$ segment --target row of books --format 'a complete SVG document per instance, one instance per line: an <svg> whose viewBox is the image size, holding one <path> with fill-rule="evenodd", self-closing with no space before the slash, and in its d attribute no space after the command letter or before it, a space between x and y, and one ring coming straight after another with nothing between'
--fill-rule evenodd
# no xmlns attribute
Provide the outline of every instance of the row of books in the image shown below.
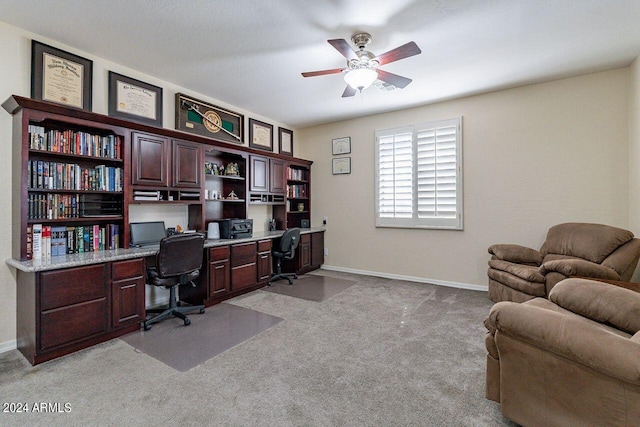
<svg viewBox="0 0 640 427"><path fill-rule="evenodd" d="M120 232L118 224L79 226L51 226L39 224L32 224L27 226L27 259L39 259L78 253L91 252L118 248L120 244Z"/></svg>
<svg viewBox="0 0 640 427"><path fill-rule="evenodd" d="M287 173L287 179L290 180L306 181L307 179L307 171L302 169L300 169L288 168Z"/></svg>
<svg viewBox="0 0 640 427"><path fill-rule="evenodd" d="M28 165L28 187L34 189L82 190L103 191L113 191L118 192L123 191L123 182L124 180L122 168L103 165L99 165L94 168L86 168L76 164L35 160L29 160Z"/></svg>
<svg viewBox="0 0 640 427"><path fill-rule="evenodd" d="M296 184L294 185L287 185L287 197L290 198L307 198L308 196L307 189L307 185L305 184Z"/></svg>
<svg viewBox="0 0 640 427"><path fill-rule="evenodd" d="M115 196L88 195L84 194L30 193L28 196L28 209L27 216L29 220L40 220L44 219L51 220L70 218L105 216L122 216L122 197Z"/></svg>
<svg viewBox="0 0 640 427"><path fill-rule="evenodd" d="M47 151L67 154L71 154L118 159L122 158L121 147L122 143L120 138L114 135L101 136L78 131L68 130L62 131L54 129L46 131L44 127L36 125L29 125L30 149Z"/></svg>

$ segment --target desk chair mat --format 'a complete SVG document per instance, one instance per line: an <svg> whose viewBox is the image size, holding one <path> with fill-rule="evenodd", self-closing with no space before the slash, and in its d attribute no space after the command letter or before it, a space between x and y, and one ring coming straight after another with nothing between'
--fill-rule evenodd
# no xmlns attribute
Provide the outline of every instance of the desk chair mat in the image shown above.
<svg viewBox="0 0 640 427"><path fill-rule="evenodd" d="M140 331L131 333L119 338L135 349L152 357L179 371L184 372L203 363L221 353L239 344L279 323L283 319L253 310L225 303L221 303L207 308L204 314L193 313L188 315L192 325L185 327L182 321L176 318L170 318L156 324L148 331Z"/></svg>
<svg viewBox="0 0 640 427"><path fill-rule="evenodd" d="M293 285L289 285L286 279L280 280L275 282L269 287L261 288L262 290L317 302L321 302L341 292L356 283L356 281L343 279L332 277L309 274L304 274L293 280Z"/></svg>

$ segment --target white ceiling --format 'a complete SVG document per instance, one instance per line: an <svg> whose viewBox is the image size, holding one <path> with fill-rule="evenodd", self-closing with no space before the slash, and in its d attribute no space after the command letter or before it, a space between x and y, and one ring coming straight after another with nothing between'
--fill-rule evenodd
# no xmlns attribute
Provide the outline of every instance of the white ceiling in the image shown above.
<svg viewBox="0 0 640 427"><path fill-rule="evenodd" d="M404 108L472 94L629 65L640 53L640 0L250 0L118 0L98 1L76 0L0 0L0 20L164 80L297 128L322 123ZM413 40L422 50L422 54L383 66L384 70L414 79L407 88L384 92L374 86L351 98L341 98L345 84L340 74L303 78L300 72L345 67L345 59L325 41L336 38L349 39L357 31L369 31L374 38L367 49L378 55Z"/></svg>

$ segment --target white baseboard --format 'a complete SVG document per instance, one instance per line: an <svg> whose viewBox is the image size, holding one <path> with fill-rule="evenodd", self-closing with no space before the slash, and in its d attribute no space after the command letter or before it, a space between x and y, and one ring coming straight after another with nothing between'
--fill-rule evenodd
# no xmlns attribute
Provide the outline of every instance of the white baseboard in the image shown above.
<svg viewBox="0 0 640 427"><path fill-rule="evenodd" d="M448 281L412 276L402 275L380 272L364 270L354 269L323 264L320 269L363 275L367 275L384 278L408 281L422 283L469 290L487 292L488 290L488 286L464 283Z"/></svg>
<svg viewBox="0 0 640 427"><path fill-rule="evenodd" d="M17 348L17 340L12 340L2 343L0 343L0 353L2 353L13 350Z"/></svg>

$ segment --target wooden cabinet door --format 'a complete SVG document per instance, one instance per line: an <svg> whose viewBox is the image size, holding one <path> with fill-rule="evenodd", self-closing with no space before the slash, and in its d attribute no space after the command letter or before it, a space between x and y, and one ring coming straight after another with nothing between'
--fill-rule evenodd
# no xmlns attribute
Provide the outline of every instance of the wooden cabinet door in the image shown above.
<svg viewBox="0 0 640 427"><path fill-rule="evenodd" d="M143 258L114 262L111 264L112 278L111 311L111 327L116 328L133 323L138 323L144 320L145 314L145 263Z"/></svg>
<svg viewBox="0 0 640 427"><path fill-rule="evenodd" d="M257 278L258 282L262 282L270 280L271 275L271 266L272 262L271 249L271 240L264 240L258 242L257 269Z"/></svg>
<svg viewBox="0 0 640 427"><path fill-rule="evenodd" d="M157 136L134 132L132 144L132 185L162 186L169 186L169 169L171 162L170 156L169 141L165 138Z"/></svg>
<svg viewBox="0 0 640 427"><path fill-rule="evenodd" d="M301 236L299 247L299 253L300 259L299 261L300 269L303 270L309 269L311 265L311 239L310 234L305 234Z"/></svg>
<svg viewBox="0 0 640 427"><path fill-rule="evenodd" d="M324 262L324 233L322 232L311 233L311 264L312 268L319 268Z"/></svg>
<svg viewBox="0 0 640 427"><path fill-rule="evenodd" d="M251 178L250 183L250 190L253 191L269 192L269 159L265 157L259 156L250 156L250 163L251 169L250 174Z"/></svg>
<svg viewBox="0 0 640 427"><path fill-rule="evenodd" d="M254 285L257 283L257 251L256 242L250 242L233 245L231 247L231 290L233 291Z"/></svg>
<svg viewBox="0 0 640 427"><path fill-rule="evenodd" d="M199 188L201 184L203 163L202 158L202 150L200 146L189 142L173 140L173 153L172 157L173 165L173 186L178 187Z"/></svg>
<svg viewBox="0 0 640 427"><path fill-rule="evenodd" d="M285 163L283 160L275 159L270 159L269 163L270 167L269 171L270 183L270 191L273 193L285 194Z"/></svg>
<svg viewBox="0 0 640 427"><path fill-rule="evenodd" d="M230 253L230 246L222 246L209 249L209 298L225 293L230 291L231 276Z"/></svg>

